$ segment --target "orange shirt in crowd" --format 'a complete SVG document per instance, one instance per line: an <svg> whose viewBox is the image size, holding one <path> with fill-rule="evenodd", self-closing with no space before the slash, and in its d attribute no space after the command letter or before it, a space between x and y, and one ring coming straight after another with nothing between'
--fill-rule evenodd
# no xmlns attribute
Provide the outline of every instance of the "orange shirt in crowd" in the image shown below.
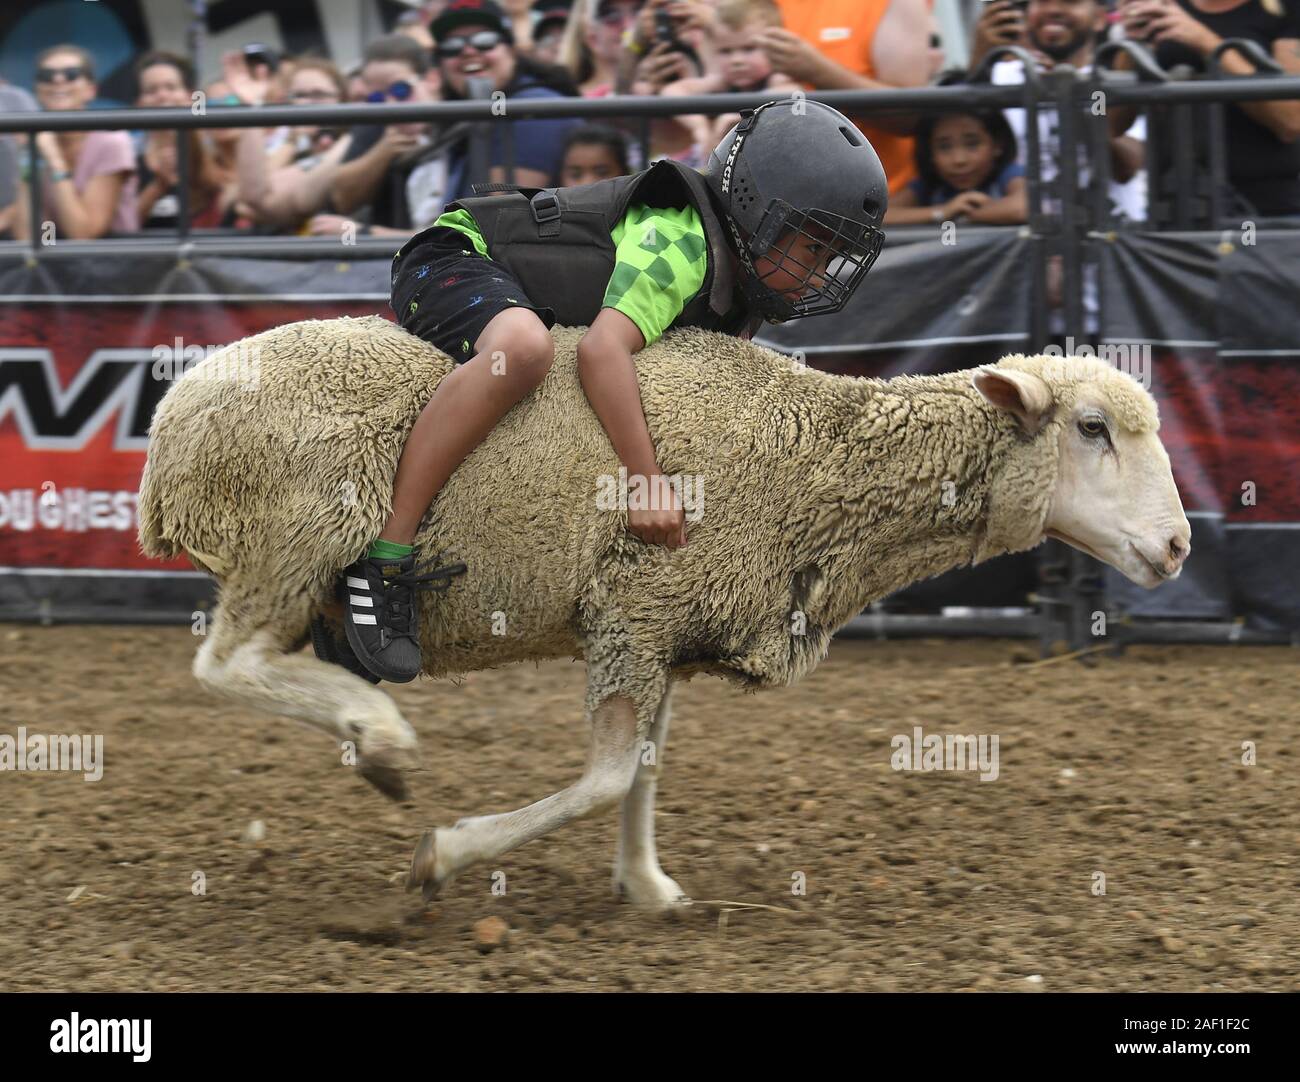
<svg viewBox="0 0 1300 1082"><path fill-rule="evenodd" d="M777 0L786 29L814 47L824 56L856 74L877 80L871 56L871 47L875 32L888 8L890 0ZM858 120L858 126L871 142L885 168L891 194L899 192L915 176L913 139L891 133Z"/></svg>

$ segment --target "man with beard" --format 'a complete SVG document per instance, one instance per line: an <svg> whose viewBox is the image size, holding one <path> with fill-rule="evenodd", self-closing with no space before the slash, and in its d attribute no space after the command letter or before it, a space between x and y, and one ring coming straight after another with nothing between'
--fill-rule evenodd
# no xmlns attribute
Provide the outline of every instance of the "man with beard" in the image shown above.
<svg viewBox="0 0 1300 1082"><path fill-rule="evenodd" d="M1090 69L1094 51L1107 27L1106 5L1098 0L1029 0L1024 17L1025 44L1037 57L1041 68L1065 63L1084 73ZM1146 134L1144 118L1139 118L1125 134L1110 136L1110 197L1114 215L1132 221L1146 218L1146 177L1142 167ZM1039 111L1039 132L1042 182L1047 186L1057 178L1062 164L1057 111L1048 107ZM1002 85L1023 83L1024 75L1020 61L1008 60L994 65L991 82ZM1005 114L1019 142L1019 162L1024 165L1027 150L1025 113L1023 109L1009 109ZM990 4L979 22L1002 20L1001 31L1009 17L1006 4ZM1077 172L1079 187L1087 186L1090 176L1085 148L1081 144ZM1060 200L1044 197L1044 209L1055 214ZM983 35L1001 41L997 33Z"/></svg>
<svg viewBox="0 0 1300 1082"><path fill-rule="evenodd" d="M1029 0L1023 20L1023 44L1035 57L1041 71L1065 63L1083 73L1090 69L1093 53L1108 24L1103 0ZM1137 221L1147 217L1147 179L1143 166L1146 134L1145 117L1139 117L1125 133L1109 132L1110 174L1108 193L1113 217ZM1065 327L1062 307L1063 269L1061 256L1053 256L1047 263L1046 294L1049 307L1049 331L1054 335L1091 335L1097 332L1098 295L1095 264L1084 265L1082 287L1083 327ZM1051 188L1063 168L1057 110L1047 107L1039 110L1040 176L1044 186L1042 209L1049 214L1060 214L1060 197ZM1003 3L990 4L975 35L977 43L1001 42L1017 31ZM1002 85L1023 83L1023 65L1016 59L994 64L991 82ZM1018 163L1025 165L1027 152L1025 111L1018 108L1004 111L1018 142ZM1080 137L1075 172L1080 190L1090 184L1090 165L1085 141Z"/></svg>

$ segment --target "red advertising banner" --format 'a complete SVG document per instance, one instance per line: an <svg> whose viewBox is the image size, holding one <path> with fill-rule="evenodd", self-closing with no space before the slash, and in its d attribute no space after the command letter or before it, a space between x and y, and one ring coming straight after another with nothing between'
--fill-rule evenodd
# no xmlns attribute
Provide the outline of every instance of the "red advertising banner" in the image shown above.
<svg viewBox="0 0 1300 1082"><path fill-rule="evenodd" d="M145 458L149 420L171 379L218 347L277 325L307 318L373 314L384 310L377 302L276 302L229 304L216 297L207 302L161 303L84 302L71 298L62 302L0 307L0 543L0 568L194 570L185 559L162 564L139 553L136 540L136 493Z"/></svg>

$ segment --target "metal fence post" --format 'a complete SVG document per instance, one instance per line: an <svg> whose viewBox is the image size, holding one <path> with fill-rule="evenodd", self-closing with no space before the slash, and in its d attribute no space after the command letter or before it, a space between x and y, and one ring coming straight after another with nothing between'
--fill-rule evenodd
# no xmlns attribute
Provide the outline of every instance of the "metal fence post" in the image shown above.
<svg viewBox="0 0 1300 1082"><path fill-rule="evenodd" d="M32 257L42 249L42 215L44 192L44 185L40 183L40 158L36 140L37 132L30 130L28 140L29 210L30 244Z"/></svg>
<svg viewBox="0 0 1300 1082"><path fill-rule="evenodd" d="M483 121L471 125L468 143L466 187L473 191L475 185L485 184L489 181L492 136L489 122ZM493 92L493 85L490 79L479 76L467 79L467 96L473 100L481 100L490 99Z"/></svg>

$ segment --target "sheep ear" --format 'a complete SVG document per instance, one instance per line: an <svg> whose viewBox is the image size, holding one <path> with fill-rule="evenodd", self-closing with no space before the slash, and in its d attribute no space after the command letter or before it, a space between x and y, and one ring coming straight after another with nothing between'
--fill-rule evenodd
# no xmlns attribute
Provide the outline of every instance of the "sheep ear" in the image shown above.
<svg viewBox="0 0 1300 1082"><path fill-rule="evenodd" d="M1028 434L1033 435L1040 430L1053 405L1052 393L1045 381L1033 374L1014 369L992 368L980 368L973 374L972 381L976 390L994 407L1014 415Z"/></svg>

